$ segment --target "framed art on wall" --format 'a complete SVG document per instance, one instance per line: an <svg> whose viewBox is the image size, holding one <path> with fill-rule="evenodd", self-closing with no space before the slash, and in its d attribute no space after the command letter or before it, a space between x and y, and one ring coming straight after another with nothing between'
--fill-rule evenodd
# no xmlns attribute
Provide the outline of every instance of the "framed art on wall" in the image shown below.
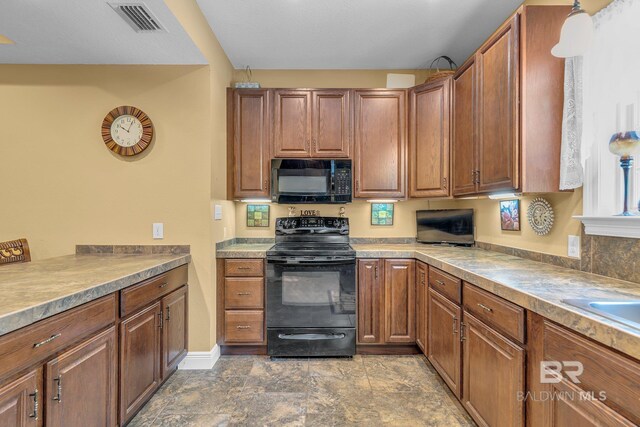
<svg viewBox="0 0 640 427"><path fill-rule="evenodd" d="M394 209L394 203L371 203L371 225L384 225L389 226L393 225Z"/></svg>
<svg viewBox="0 0 640 427"><path fill-rule="evenodd" d="M247 217L247 227L269 227L270 207L268 204L248 204L246 213Z"/></svg>
<svg viewBox="0 0 640 427"><path fill-rule="evenodd" d="M506 200L500 201L500 215L501 229L507 231L520 231L520 204L518 198L514 200Z"/></svg>

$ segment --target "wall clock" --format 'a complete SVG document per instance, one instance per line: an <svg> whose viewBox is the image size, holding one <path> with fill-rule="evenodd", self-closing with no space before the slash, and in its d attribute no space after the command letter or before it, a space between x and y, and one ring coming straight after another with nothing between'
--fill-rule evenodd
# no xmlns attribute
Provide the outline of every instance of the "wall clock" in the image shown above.
<svg viewBox="0 0 640 427"><path fill-rule="evenodd" d="M142 111L136 107L128 106L120 106L110 111L103 120L102 127L102 136L107 148L119 155L126 156L131 156L136 155L144 151L150 145L153 135L153 125L151 119Z"/></svg>
<svg viewBox="0 0 640 427"><path fill-rule="evenodd" d="M535 198L530 204L527 211L528 220L531 227L537 235L545 235L549 233L554 223L554 212L549 202L541 198Z"/></svg>

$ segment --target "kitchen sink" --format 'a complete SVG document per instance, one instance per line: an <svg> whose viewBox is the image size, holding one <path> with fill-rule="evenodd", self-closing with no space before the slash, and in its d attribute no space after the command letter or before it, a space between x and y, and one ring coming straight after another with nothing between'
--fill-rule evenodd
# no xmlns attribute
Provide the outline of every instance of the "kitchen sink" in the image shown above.
<svg viewBox="0 0 640 427"><path fill-rule="evenodd" d="M640 300L608 300L600 299L596 300L592 299L567 299L562 301L568 304L599 315L635 328L640 329Z"/></svg>

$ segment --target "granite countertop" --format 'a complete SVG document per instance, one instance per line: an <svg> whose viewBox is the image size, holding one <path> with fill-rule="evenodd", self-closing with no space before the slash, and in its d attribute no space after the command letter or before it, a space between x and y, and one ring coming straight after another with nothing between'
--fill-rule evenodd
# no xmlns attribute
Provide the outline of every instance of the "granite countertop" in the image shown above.
<svg viewBox="0 0 640 427"><path fill-rule="evenodd" d="M269 243L238 243L229 245L217 250L216 253L216 258L265 258L267 250L269 250L274 245L273 241Z"/></svg>
<svg viewBox="0 0 640 427"><path fill-rule="evenodd" d="M640 299L640 284L633 283L538 262L477 248L451 247L421 244L366 244L352 243L358 258L414 258L427 263L571 329L640 360L640 330L631 327L567 304L561 300L572 298L614 299ZM271 244L238 244L228 246L217 253L218 258L264 258Z"/></svg>
<svg viewBox="0 0 640 427"><path fill-rule="evenodd" d="M120 255L106 254L93 254L89 255L69 255L26 263L7 265L0 267L0 335L5 334L132 285L149 278L190 262L191 258L190 254Z"/></svg>

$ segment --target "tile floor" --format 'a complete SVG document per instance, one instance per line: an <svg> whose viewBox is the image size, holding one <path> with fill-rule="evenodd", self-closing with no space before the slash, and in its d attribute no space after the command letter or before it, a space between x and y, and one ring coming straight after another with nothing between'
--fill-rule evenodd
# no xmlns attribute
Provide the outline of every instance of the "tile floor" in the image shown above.
<svg viewBox="0 0 640 427"><path fill-rule="evenodd" d="M222 356L211 371L178 371L173 375L130 423L130 427L165 426L197 427L220 426L344 426L348 425L377 426L473 426L473 423L424 356L356 356L352 359L284 359L272 360L266 357L250 356Z"/></svg>

